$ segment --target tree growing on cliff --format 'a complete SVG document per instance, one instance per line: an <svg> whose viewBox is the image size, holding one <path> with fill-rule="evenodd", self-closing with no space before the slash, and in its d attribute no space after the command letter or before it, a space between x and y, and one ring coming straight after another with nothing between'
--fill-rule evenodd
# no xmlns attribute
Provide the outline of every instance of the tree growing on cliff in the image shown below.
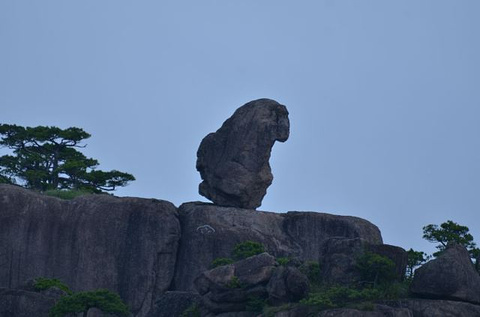
<svg viewBox="0 0 480 317"><path fill-rule="evenodd" d="M448 243L454 242L464 246L468 251L473 259L475 259L475 267L480 273L480 249L477 248L473 236L469 232L469 228L454 222L452 220L448 220L440 225L440 226L432 224L423 227L423 238L434 243L440 243L435 247L439 250L432 255L437 256L444 251Z"/></svg>
<svg viewBox="0 0 480 317"><path fill-rule="evenodd" d="M15 183L31 189L42 191L54 189L63 189L86 190L94 192L111 191L119 187L125 186L131 181L135 180L133 175L115 170L109 171L102 171L96 169L99 164L97 160L85 156L79 149L84 148L82 141L92 136L80 128L74 127L63 129L56 127L41 126L33 127L23 127L15 125L0 124L0 147L5 147L13 151L13 155L5 155L0 157L0 182L7 183Z"/></svg>

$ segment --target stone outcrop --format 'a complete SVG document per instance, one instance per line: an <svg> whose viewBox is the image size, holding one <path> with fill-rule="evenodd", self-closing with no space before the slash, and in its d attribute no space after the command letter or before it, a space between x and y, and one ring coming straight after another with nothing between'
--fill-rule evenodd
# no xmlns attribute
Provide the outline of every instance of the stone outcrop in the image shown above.
<svg viewBox="0 0 480 317"><path fill-rule="evenodd" d="M194 291L193 280L204 271L209 269L213 259L225 257L230 257L236 244L250 240L262 243L270 254L276 257L290 256L305 261L321 261L325 255L321 251L330 238L347 239L358 238L369 244L381 244L382 240L380 232L376 226L365 220L356 217L338 216L323 213L307 212L291 212L284 214L265 212L229 207L220 207L215 205L202 203L185 203L178 209L182 227L182 234L174 282L174 290Z"/></svg>
<svg viewBox="0 0 480 317"><path fill-rule="evenodd" d="M307 295L309 288L309 283L307 277L296 268L292 267L280 267L276 262L275 258L267 253L263 253L245 259L229 265L222 266L203 272L195 281L195 285L200 295L202 295L202 304L210 313L215 314L233 312L244 312L249 310L249 302L253 300L267 301L271 303L279 304L297 301Z"/></svg>
<svg viewBox="0 0 480 317"><path fill-rule="evenodd" d="M176 208L169 202L151 199L129 198L120 198L107 195L92 195L80 197L70 201L45 196L16 186L0 185L0 287L18 288L27 280L39 277L58 278L68 285L75 291L106 288L119 294L135 315L145 314L150 308L153 301L169 288L174 274L178 242L180 238L180 228Z"/></svg>
<svg viewBox="0 0 480 317"><path fill-rule="evenodd" d="M450 244L437 258L425 264L416 270L412 284L410 289L412 293L420 297L457 300L480 304L480 275L476 272L472 263L468 252L463 246L456 244Z"/></svg>
<svg viewBox="0 0 480 317"><path fill-rule="evenodd" d="M248 103L236 110L234 114L214 133L208 134L202 141L197 153L197 170L201 173L202 182L199 187L200 194L206 197L218 205L250 209L254 209L260 206L267 189L271 185L273 178L269 162L272 147L275 141L285 142L289 135L289 121L287 108L271 99L259 99Z"/></svg>

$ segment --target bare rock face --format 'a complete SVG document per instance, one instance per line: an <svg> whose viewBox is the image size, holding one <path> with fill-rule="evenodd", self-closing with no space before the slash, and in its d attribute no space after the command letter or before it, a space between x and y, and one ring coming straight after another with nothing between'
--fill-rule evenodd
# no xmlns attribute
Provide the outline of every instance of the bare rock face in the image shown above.
<svg viewBox="0 0 480 317"><path fill-rule="evenodd" d="M250 209L254 209L260 206L267 189L271 185L273 178L269 162L272 147L275 141L285 142L289 135L289 121L287 108L271 99L259 99L248 103L236 110L232 117L225 121L221 128L214 133L208 134L202 141L197 153L197 169L200 173L203 181L199 187L199 193L218 205Z"/></svg>
<svg viewBox="0 0 480 317"><path fill-rule="evenodd" d="M347 239L358 238L365 242L373 245L382 243L380 231L376 226L365 220L356 217L340 216L315 212L291 212L284 214L218 206L204 203L185 203L179 207L179 213L182 230L173 290L182 291L194 291L193 282L198 275L209 269L212 262L217 258L230 257L236 244L251 240L263 244L267 252L276 257L296 257L304 261L317 261L323 263L326 256L322 251L330 238ZM345 247L346 256L352 257L354 253L351 248Z"/></svg>
<svg viewBox="0 0 480 317"><path fill-rule="evenodd" d="M146 317L163 317L182 316L194 316L193 312L189 315L185 312L189 310L198 310L201 302L201 298L198 293L190 292L183 292L167 291L156 300L155 304L147 315Z"/></svg>
<svg viewBox="0 0 480 317"><path fill-rule="evenodd" d="M57 278L68 284L73 291L91 290L105 288L118 293L131 309L135 316L143 316L150 308L155 298L168 289L174 276L177 248L180 237L180 226L175 206L168 202L151 199L129 198L120 198L107 195L91 195L81 197L68 201L42 195L16 186L0 185L0 286L12 289L20 287L25 281L39 277Z"/></svg>
<svg viewBox="0 0 480 317"><path fill-rule="evenodd" d="M404 299L402 300L390 301L385 304L395 308L401 308L410 310L411 315L407 316L420 317L462 317L476 317L480 316L480 305L476 305L468 303L456 301L442 300L416 299Z"/></svg>
<svg viewBox="0 0 480 317"><path fill-rule="evenodd" d="M0 317L33 317L31 316L47 317L51 308L55 305L55 303L58 298L36 292L20 289L16 289L0 288Z"/></svg>
<svg viewBox="0 0 480 317"><path fill-rule="evenodd" d="M450 299L480 304L480 276L475 270L470 258L468 251L463 246L456 244L450 244L444 252L437 258L425 264L415 271L414 278L410 289L412 293L421 297L444 299Z"/></svg>

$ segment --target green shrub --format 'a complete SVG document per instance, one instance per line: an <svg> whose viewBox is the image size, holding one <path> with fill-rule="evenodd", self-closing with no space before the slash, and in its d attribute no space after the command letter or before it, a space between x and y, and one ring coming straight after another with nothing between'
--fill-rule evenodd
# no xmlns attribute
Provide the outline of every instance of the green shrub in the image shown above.
<svg viewBox="0 0 480 317"><path fill-rule="evenodd" d="M374 300L380 298L380 291L372 288L358 289L342 286L333 286L326 288L321 291L309 294L307 298L300 301L303 304L315 306L321 310L326 309L344 307L362 302Z"/></svg>
<svg viewBox="0 0 480 317"><path fill-rule="evenodd" d="M226 286L229 288L242 288L242 285L240 281L237 276L233 276L231 280L230 280Z"/></svg>
<svg viewBox="0 0 480 317"><path fill-rule="evenodd" d="M234 249L233 252L233 257L235 260L239 260L243 259L265 252L264 246L260 243L252 241L245 241L245 242L237 244Z"/></svg>
<svg viewBox="0 0 480 317"><path fill-rule="evenodd" d="M311 286L317 286L320 284L321 280L321 274L320 265L318 262L312 261L307 261L300 266L299 269L302 273L306 275L309 281Z"/></svg>
<svg viewBox="0 0 480 317"><path fill-rule="evenodd" d="M180 316L181 317L201 317L200 309L196 303L194 303L186 309L184 310Z"/></svg>
<svg viewBox="0 0 480 317"><path fill-rule="evenodd" d="M360 273L362 280L363 284L371 284L374 288L379 284L387 283L391 283L395 280L396 276L396 271L395 263L387 257L367 251L362 254L357 260L356 266Z"/></svg>
<svg viewBox="0 0 480 317"><path fill-rule="evenodd" d="M66 200L70 200L80 196L92 194L92 192L87 190L66 190L54 189L52 190L48 190L44 192L43 193L48 196L51 196Z"/></svg>
<svg viewBox="0 0 480 317"><path fill-rule="evenodd" d="M50 279L41 277L34 279L34 289L37 291L41 291L46 290L52 287L56 287L66 292L67 294L71 295L72 293L68 286L62 282L58 279L54 278Z"/></svg>
<svg viewBox="0 0 480 317"><path fill-rule="evenodd" d="M211 269L221 266L231 264L235 262L230 258L218 258L214 260L213 260L210 266Z"/></svg>
<svg viewBox="0 0 480 317"><path fill-rule="evenodd" d="M276 259L277 263L281 266L287 266L291 260L290 259L290 258L285 257L281 257Z"/></svg>
<svg viewBox="0 0 480 317"><path fill-rule="evenodd" d="M49 317L62 317L67 314L72 313L76 313L87 312L89 309L94 307L99 309L106 313L114 314L118 316L128 316L130 313L127 306L126 306L118 295L105 289L95 290L96 291L80 292L76 293L70 296L65 296L60 298L54 307L50 310Z"/></svg>
<svg viewBox="0 0 480 317"><path fill-rule="evenodd" d="M264 307L266 306L266 299L261 298L257 296L250 296L247 301L246 306L246 311L257 312L262 312Z"/></svg>

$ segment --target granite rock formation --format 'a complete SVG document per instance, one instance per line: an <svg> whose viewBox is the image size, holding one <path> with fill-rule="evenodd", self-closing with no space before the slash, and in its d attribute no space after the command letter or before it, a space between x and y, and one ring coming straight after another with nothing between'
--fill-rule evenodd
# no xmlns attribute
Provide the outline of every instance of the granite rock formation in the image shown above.
<svg viewBox="0 0 480 317"><path fill-rule="evenodd" d="M279 267L274 257L265 252L245 259L232 264L219 267L203 272L195 281L196 288L202 297L202 304L209 312L214 314L232 312L248 312L249 301L253 298L267 301L271 303L279 304L297 301L307 295L309 288L309 283L307 277L296 268L292 267Z"/></svg>
<svg viewBox="0 0 480 317"><path fill-rule="evenodd" d="M204 271L209 269L213 260L217 258L230 257L236 244L249 240L255 241L263 244L268 253L276 257L296 257L303 261L323 261L324 255L321 251L331 238L346 239L360 238L364 243L373 245L382 244L382 240L380 232L376 226L361 218L345 216L337 216L325 213L305 212L289 212L285 214L258 211L228 207L221 207L210 204L200 203L185 203L179 207L179 214L182 230L176 271L174 281L174 290L189 291L194 291L193 282L196 277ZM354 253L346 247L346 252L350 252L350 258ZM406 253L402 249L398 252Z"/></svg>
<svg viewBox="0 0 480 317"><path fill-rule="evenodd" d="M450 299L480 304L480 276L476 271L472 263L468 252L465 247L458 244L449 244L446 249L435 259L425 264L416 270L410 290L416 295L421 297L443 299Z"/></svg>
<svg viewBox="0 0 480 317"><path fill-rule="evenodd" d="M180 236L180 226L175 206L168 202L151 199L129 198L120 198L107 195L91 195L81 197L68 201L42 195L16 186L0 185L0 286L12 289L18 288L28 280L39 277L58 278L68 285L75 291L106 288L118 293L129 306L135 315L146 313L155 299L168 289L174 275L177 247Z"/></svg>
<svg viewBox="0 0 480 317"><path fill-rule="evenodd" d="M285 142L289 135L289 121L287 108L271 99L258 99L250 102L239 108L216 132L208 134L202 141L198 150L196 166L203 180L199 187L200 194L206 197L218 205L250 209L254 209L260 206L267 189L271 185L273 178L269 162L272 147L275 141Z"/></svg>

